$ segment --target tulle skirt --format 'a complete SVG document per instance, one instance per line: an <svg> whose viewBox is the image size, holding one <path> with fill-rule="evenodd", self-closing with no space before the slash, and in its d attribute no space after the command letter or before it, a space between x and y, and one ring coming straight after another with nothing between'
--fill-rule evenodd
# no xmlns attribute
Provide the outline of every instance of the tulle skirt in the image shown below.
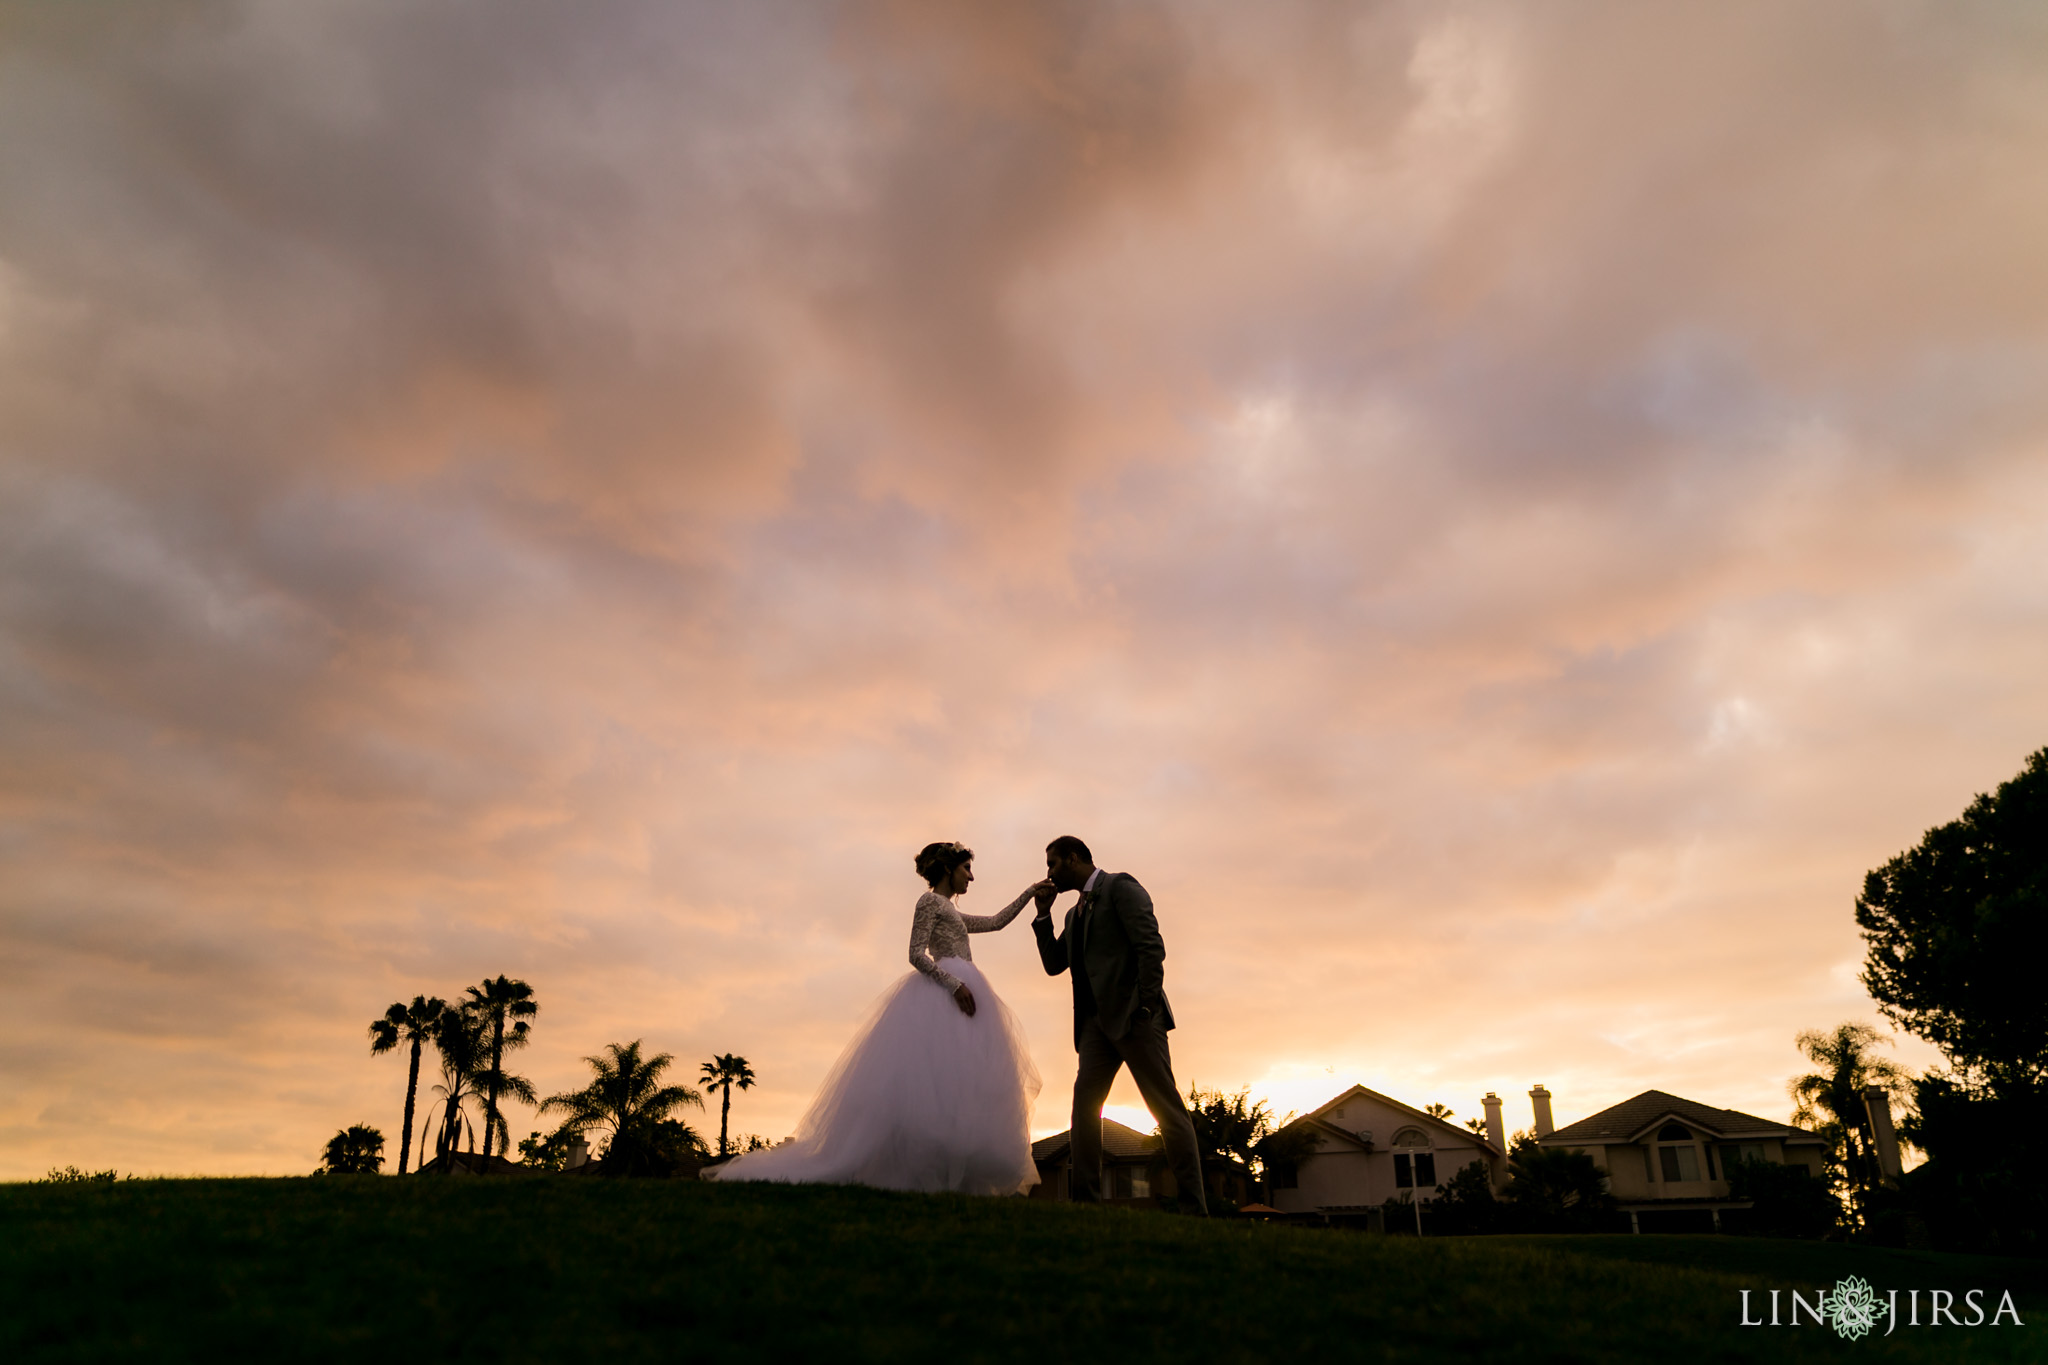
<svg viewBox="0 0 2048 1365"><path fill-rule="evenodd" d="M704 1178L722 1181L853 1183L900 1190L1006 1195L1024 1191L1039 1181L1030 1153L1029 1113L1041 1086L1021 1025L971 962L946 957L941 965L972 990L978 1012L970 1019L938 984L913 970L885 991L853 1036L790 1140L772 1149L743 1155L704 1173Z"/></svg>

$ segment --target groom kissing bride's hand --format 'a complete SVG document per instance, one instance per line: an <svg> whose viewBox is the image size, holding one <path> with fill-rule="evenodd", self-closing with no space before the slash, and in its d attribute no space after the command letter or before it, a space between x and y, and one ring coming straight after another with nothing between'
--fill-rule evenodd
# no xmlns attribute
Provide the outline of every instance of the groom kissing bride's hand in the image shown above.
<svg viewBox="0 0 2048 1365"><path fill-rule="evenodd" d="M1079 1203L1101 1199L1101 1110L1118 1072L1127 1066L1159 1128L1184 1209L1206 1216L1206 1199L1193 1125L1180 1099L1172 1071L1167 1034L1175 1025L1163 988L1165 950L1150 896L1133 876L1097 869L1087 844L1074 836L1061 836L1046 847L1048 877L1029 889L1037 910L1032 925L1046 972L1071 975L1077 1069L1072 1108L1070 1198ZM1058 934L1053 930L1050 907L1059 891L1081 892Z"/></svg>

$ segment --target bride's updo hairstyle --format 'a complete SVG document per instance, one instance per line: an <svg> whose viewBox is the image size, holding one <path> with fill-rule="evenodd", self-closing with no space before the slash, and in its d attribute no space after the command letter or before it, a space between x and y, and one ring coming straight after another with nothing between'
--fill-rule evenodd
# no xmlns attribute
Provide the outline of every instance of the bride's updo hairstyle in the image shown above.
<svg viewBox="0 0 2048 1365"><path fill-rule="evenodd" d="M934 888L944 882L956 868L970 861L974 855L971 849L958 842L934 842L924 847L915 858L916 871Z"/></svg>

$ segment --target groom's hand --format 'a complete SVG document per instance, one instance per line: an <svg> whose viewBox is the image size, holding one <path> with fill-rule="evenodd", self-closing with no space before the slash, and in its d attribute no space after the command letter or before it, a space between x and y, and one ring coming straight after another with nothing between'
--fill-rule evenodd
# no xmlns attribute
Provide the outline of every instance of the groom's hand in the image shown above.
<svg viewBox="0 0 2048 1365"><path fill-rule="evenodd" d="M1037 913L1043 915L1048 914L1051 905L1057 894L1057 889L1049 878L1034 884L1032 891Z"/></svg>

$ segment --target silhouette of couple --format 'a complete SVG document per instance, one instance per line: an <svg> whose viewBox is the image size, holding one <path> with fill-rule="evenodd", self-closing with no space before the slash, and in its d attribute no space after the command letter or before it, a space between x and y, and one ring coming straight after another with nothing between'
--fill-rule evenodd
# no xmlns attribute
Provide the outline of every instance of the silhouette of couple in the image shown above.
<svg viewBox="0 0 2048 1365"><path fill-rule="evenodd" d="M1161 1131L1184 1211L1207 1214L1195 1137L1172 1072L1167 1033L1175 1024L1163 987L1165 951L1150 896L1131 875L1100 870L1083 840L1065 835L1046 846L1047 875L993 916L964 915L954 904L973 882L972 850L958 843L932 843L918 853L915 867L930 887L915 904L909 952L912 970L883 993L842 1053L789 1141L705 1171L711 1179L858 1183L897 1189L1013 1195L1037 1183L1028 1130L1030 1107L1041 1087L1021 1026L972 961L969 935L1002 930L1032 901L1032 926L1046 972L1071 977L1077 1069L1072 1107L1070 1196L1084 1203L1101 1199L1101 1109L1119 1069L1127 1066ZM1057 894L1080 892L1056 935L1050 911Z"/></svg>

